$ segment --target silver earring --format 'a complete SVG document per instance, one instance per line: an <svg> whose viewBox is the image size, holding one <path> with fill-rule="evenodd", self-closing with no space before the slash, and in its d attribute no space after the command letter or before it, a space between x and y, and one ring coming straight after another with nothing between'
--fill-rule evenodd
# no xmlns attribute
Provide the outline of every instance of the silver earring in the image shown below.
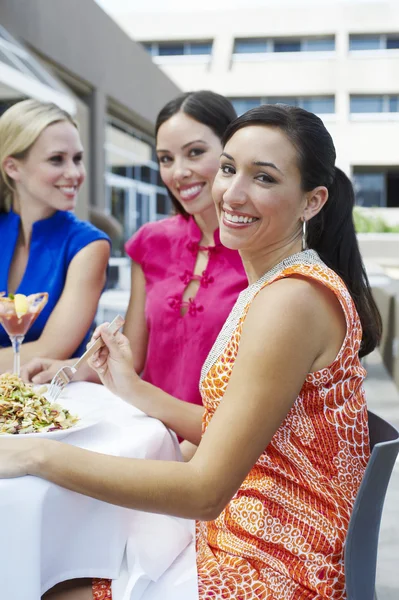
<svg viewBox="0 0 399 600"><path fill-rule="evenodd" d="M307 248L307 222L305 218L303 218L302 225L302 251L306 250Z"/></svg>

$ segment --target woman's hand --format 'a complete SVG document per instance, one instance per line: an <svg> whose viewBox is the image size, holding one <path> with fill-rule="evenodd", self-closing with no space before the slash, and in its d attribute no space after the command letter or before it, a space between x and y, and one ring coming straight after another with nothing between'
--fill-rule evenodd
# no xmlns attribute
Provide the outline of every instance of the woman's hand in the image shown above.
<svg viewBox="0 0 399 600"><path fill-rule="evenodd" d="M63 366L74 363L78 359L66 360L59 360L47 358L33 358L21 367L21 378L28 383L30 382L36 384L44 384L50 382L58 370Z"/></svg>
<svg viewBox="0 0 399 600"><path fill-rule="evenodd" d="M122 333L118 332L115 334L110 333L108 329L108 323L104 323L95 330L90 344L101 336L104 346L97 351L88 362L98 375L101 381L109 390L123 399L128 401L132 394L133 388L141 380L133 368L133 357L129 341Z"/></svg>
<svg viewBox="0 0 399 600"><path fill-rule="evenodd" d="M22 435L18 436L14 436L14 439L0 439L0 479L5 478L15 478L30 474L33 474L35 464L40 462L40 458L44 452L44 447L49 440L25 438Z"/></svg>

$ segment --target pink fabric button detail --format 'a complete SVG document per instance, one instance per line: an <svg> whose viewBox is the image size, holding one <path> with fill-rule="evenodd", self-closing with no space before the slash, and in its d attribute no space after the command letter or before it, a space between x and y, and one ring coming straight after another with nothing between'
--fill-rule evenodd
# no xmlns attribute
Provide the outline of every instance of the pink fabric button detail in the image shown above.
<svg viewBox="0 0 399 600"><path fill-rule="evenodd" d="M204 251L209 253L210 255L215 254L220 251L218 246L202 246L197 242L191 240L191 241L187 243L187 248L193 255L197 255L199 251Z"/></svg>
<svg viewBox="0 0 399 600"><path fill-rule="evenodd" d="M183 301L179 295L176 295L168 298L168 303L171 308L176 311L180 311L183 306L188 308L188 312L191 316L195 316L199 312L203 312L204 309L202 305L197 305L194 299L191 298L187 301Z"/></svg>

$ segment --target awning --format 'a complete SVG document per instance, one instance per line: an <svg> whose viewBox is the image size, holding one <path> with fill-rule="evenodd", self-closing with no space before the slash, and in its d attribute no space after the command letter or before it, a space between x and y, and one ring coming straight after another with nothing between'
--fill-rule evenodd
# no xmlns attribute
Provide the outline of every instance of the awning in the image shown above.
<svg viewBox="0 0 399 600"><path fill-rule="evenodd" d="M65 87L24 47L11 36L4 28L0 26L0 102L22 99L28 97L47 102L53 102L73 115L76 111L76 104L73 97Z"/></svg>

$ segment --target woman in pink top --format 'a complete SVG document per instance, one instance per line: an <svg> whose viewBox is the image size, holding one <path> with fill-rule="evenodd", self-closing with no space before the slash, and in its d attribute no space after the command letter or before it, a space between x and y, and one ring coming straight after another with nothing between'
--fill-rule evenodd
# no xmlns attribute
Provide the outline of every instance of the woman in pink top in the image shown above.
<svg viewBox="0 0 399 600"><path fill-rule="evenodd" d="M177 215L165 220L144 225L127 243L125 248L132 261L132 275L131 296L126 318L125 332L133 347L136 372L142 372L142 378L181 400L201 405L199 389L200 369L240 292L247 286L247 280L239 253L226 248L220 243L217 217L211 193L212 184L219 166L219 157L222 150L221 138L228 125L236 116L230 101L222 96L209 91L180 94L165 106L158 115L156 126L156 147L161 177L171 196Z"/></svg>
<svg viewBox="0 0 399 600"><path fill-rule="evenodd" d="M232 307L240 291L248 285L241 259L237 251L228 249L220 244L217 215L211 194L211 188L219 166L219 158L222 151L221 138L229 124L236 116L233 106L225 97L209 91L191 93L183 93L168 103L159 113L156 124L156 143L161 177L170 194L177 215L159 222L145 224L126 244L126 251L132 259L131 278L131 294L126 317L125 332L133 348L135 369L147 381L181 400L201 404L199 389L200 369ZM23 377L38 383L50 381L60 366L60 362L47 359L35 359L23 369ZM78 374L79 378L94 380L96 376L91 369L82 368Z"/></svg>
<svg viewBox="0 0 399 600"><path fill-rule="evenodd" d="M143 366L142 378L178 398L192 403L201 404L199 385L200 371L212 345L239 293L247 284L241 260L237 252L222 246L217 228L212 234L212 242L203 241L203 232L197 224L194 216L186 217L180 214L165 220L144 225L126 244L126 251L132 259L133 291L128 313L126 329L130 338L137 338L140 329L144 330L142 344L131 347L141 350L139 369ZM142 315L137 314L138 302L134 296L145 287L145 306ZM144 323L137 323L140 315Z"/></svg>

